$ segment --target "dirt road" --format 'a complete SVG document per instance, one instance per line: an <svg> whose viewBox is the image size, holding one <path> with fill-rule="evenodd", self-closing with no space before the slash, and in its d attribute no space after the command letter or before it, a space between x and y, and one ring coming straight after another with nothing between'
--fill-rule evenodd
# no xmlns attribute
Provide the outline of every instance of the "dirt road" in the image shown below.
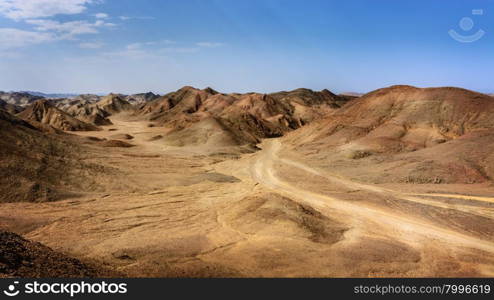
<svg viewBox="0 0 494 300"><path fill-rule="evenodd" d="M429 222L386 209L378 209L348 202L332 197L301 189L279 179L274 168L275 163L288 163L309 172L319 174L320 173L302 164L278 158L277 154L281 147L281 143L277 140L268 140L263 145L263 149L252 168L252 175L258 182L278 192L307 204L324 213L331 214L333 218L335 212L342 215L340 219L348 223L353 227L357 227L359 231L368 231L368 225L372 224L372 232L409 243L425 243L429 240L439 240L447 247L466 247L494 253L494 243L469 236L441 227ZM345 186L362 188L376 192L391 192L382 188L360 184L335 176L332 181ZM468 196L455 195L458 197L469 198ZM493 201L490 198L480 200Z"/></svg>

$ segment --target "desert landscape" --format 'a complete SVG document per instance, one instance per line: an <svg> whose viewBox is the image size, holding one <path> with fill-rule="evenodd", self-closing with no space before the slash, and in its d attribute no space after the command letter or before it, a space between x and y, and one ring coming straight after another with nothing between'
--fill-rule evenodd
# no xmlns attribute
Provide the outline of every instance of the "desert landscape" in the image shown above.
<svg viewBox="0 0 494 300"><path fill-rule="evenodd" d="M0 277L490 277L494 276L494 98L489 95L455 87L423 88L402 85L388 87L365 94L335 94L328 90L316 91L305 89L273 93L222 93L211 88L199 89L187 86L165 95L149 93L130 95L114 94L51 98L23 92L0 92Z"/></svg>

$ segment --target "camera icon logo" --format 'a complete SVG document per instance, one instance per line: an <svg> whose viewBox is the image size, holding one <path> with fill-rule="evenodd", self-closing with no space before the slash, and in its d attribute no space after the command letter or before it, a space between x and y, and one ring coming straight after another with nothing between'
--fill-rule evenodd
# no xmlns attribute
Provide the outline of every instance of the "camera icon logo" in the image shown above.
<svg viewBox="0 0 494 300"><path fill-rule="evenodd" d="M465 35L458 33L456 30L452 29L447 33L455 40L462 43L471 43L479 40L485 35L485 31L481 29L474 33L473 34ZM475 23L472 18L468 17L464 17L459 21L459 26L463 31L467 33L473 29ZM472 9L472 15L483 15L484 13L483 9Z"/></svg>
<svg viewBox="0 0 494 300"><path fill-rule="evenodd" d="M3 292L6 296L12 297L16 296L21 292L18 290L16 290L16 285L20 283L17 281L15 281L14 284L9 285L6 291L5 289Z"/></svg>

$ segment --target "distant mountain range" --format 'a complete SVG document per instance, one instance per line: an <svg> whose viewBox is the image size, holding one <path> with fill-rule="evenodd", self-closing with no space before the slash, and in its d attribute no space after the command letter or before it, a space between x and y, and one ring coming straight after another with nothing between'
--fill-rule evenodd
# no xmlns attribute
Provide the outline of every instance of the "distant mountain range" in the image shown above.
<svg viewBox="0 0 494 300"><path fill-rule="evenodd" d="M21 91L18 93L24 93L29 94L33 96L48 98L72 98L77 96L80 94L70 93L45 93L34 91Z"/></svg>
<svg viewBox="0 0 494 300"><path fill-rule="evenodd" d="M50 94L39 92L30 91L8 92L4 92L0 91L0 101L1 107L10 111L14 111L19 112L25 107L39 100L44 99L51 100L57 103L60 108L72 105L72 101L97 102L104 96L101 94L88 94L56 93ZM142 104L154 100L160 96L160 95L149 92L137 94L129 95L118 94L123 99L134 105ZM118 95L116 94L109 94L112 95Z"/></svg>
<svg viewBox="0 0 494 300"><path fill-rule="evenodd" d="M46 93L34 91L22 91L16 92L12 91L8 93L23 93L38 97L41 97L49 99L66 98L74 98L80 95L81 94L71 93ZM364 95L366 93L352 92L344 92L340 94L349 96L360 97ZM107 94L101 93L97 94L93 94L97 96L103 96ZM494 96L494 93L485 93L490 96ZM137 95L147 95L144 93L140 94L134 94ZM153 94L151 93L146 93L149 94Z"/></svg>
<svg viewBox="0 0 494 300"><path fill-rule="evenodd" d="M81 95L82 94L72 93L46 93L34 91L12 91L8 93L17 93L28 94L37 97L41 97L49 99L65 98L64 99L70 98L74 98ZM155 98L160 95L157 95L150 92L149 92L145 93L141 93L129 95L119 94L120 95L126 97L130 97L131 102L137 101L138 102L142 101L145 99L151 98ZM108 94L103 93L99 93L97 94L88 94L86 95L104 96Z"/></svg>
<svg viewBox="0 0 494 300"><path fill-rule="evenodd" d="M360 97L364 95L366 93L352 92L344 92L340 94L343 95L356 97Z"/></svg>

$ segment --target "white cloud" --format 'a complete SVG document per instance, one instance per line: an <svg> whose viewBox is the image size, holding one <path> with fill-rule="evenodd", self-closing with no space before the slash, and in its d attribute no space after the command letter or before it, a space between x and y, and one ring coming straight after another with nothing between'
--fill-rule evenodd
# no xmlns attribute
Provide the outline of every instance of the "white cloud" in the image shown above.
<svg viewBox="0 0 494 300"><path fill-rule="evenodd" d="M79 35L88 34L95 34L99 33L99 28L117 26L113 23L105 22L109 15L105 13L98 13L93 16L97 19L93 22L85 20L72 21L66 22L60 22L48 18L57 15L69 15L78 14L84 12L89 4L102 3L103 0L0 0L0 15L17 21L21 21L34 26L34 30L29 31L11 28L0 28L2 36L4 40L2 48L10 47L8 48L22 47L30 45L59 40L74 39ZM81 43L79 47L96 47L95 43Z"/></svg>
<svg viewBox="0 0 494 300"><path fill-rule="evenodd" d="M104 57L111 58L121 58L140 59L156 57L156 56L152 51L143 48L144 44L142 43L133 43L126 46L125 45L125 49L117 51L110 52L106 52L102 54Z"/></svg>
<svg viewBox="0 0 494 300"><path fill-rule="evenodd" d="M145 50L141 49L124 49L126 50L110 52L106 52L102 54L105 57L111 58L120 57L126 58L139 59L155 57L153 54Z"/></svg>
<svg viewBox="0 0 494 300"><path fill-rule="evenodd" d="M165 53L194 53L199 51L199 47L158 47L161 45L172 45L177 43L170 40L159 40L161 41L149 42L138 42L130 44L126 46L124 51L116 52L121 55L125 53L125 55L129 56L136 56L137 53L139 56L143 56L143 54L152 55L157 55Z"/></svg>
<svg viewBox="0 0 494 300"><path fill-rule="evenodd" d="M223 43L213 42L199 42L195 44L200 47L211 48L215 48L220 47L224 45Z"/></svg>
<svg viewBox="0 0 494 300"><path fill-rule="evenodd" d="M61 14L79 14L86 10L88 4L98 2L98 0L0 0L0 14L8 18L15 20L27 19L34 18L49 17Z"/></svg>
<svg viewBox="0 0 494 300"><path fill-rule="evenodd" d="M138 42L130 44L126 46L126 49L131 50L139 49L144 47L147 46L154 46L167 45L171 45L176 44L176 42L171 40L161 40L157 41L143 42Z"/></svg>
<svg viewBox="0 0 494 300"><path fill-rule="evenodd" d="M38 44L55 40L56 38L52 33L46 32L38 32L26 31L13 28L0 28L0 48L5 49L9 49L23 47L31 45Z"/></svg>
<svg viewBox="0 0 494 300"><path fill-rule="evenodd" d="M105 13L98 13L93 16L96 17L98 19L105 19L109 18L109 15Z"/></svg>
<svg viewBox="0 0 494 300"><path fill-rule="evenodd" d="M94 24L95 26L100 27L100 26L113 27L117 26L116 24L102 21L103 20L97 20Z"/></svg>
<svg viewBox="0 0 494 300"><path fill-rule="evenodd" d="M157 45L170 44L174 44L175 42L168 40L160 40L162 41L150 42L138 42L126 45L123 50L102 53L103 57L110 58L120 58L143 59L150 58L155 59L162 58L169 54L178 54L195 53L201 50L197 47L163 47L165 48L156 47Z"/></svg>
<svg viewBox="0 0 494 300"><path fill-rule="evenodd" d="M62 23L57 21L41 19L36 19L34 20L27 20L26 22L33 25L36 25L35 29L39 31L54 31L63 33L67 33L71 35L82 34L89 34L98 32L96 27L101 26L95 23L90 23L86 21L74 21Z"/></svg>
<svg viewBox="0 0 494 300"><path fill-rule="evenodd" d="M134 44L130 44L126 46L126 49L129 50L136 50L141 48L142 47L142 43L132 43Z"/></svg>
<svg viewBox="0 0 494 300"><path fill-rule="evenodd" d="M131 20L135 19L140 20L152 20L156 18L148 16L140 17L124 16L119 16L119 20L120 19L123 21Z"/></svg>
<svg viewBox="0 0 494 300"><path fill-rule="evenodd" d="M195 47L167 47L165 48L159 49L160 52L169 53L182 53L180 54L189 53L195 53L199 51L199 49Z"/></svg>
<svg viewBox="0 0 494 300"><path fill-rule="evenodd" d="M95 34L99 32L97 28L106 26L107 27L116 26L112 23L107 23L101 20L91 23L87 21L72 21L63 23L56 21L44 19L35 19L33 20L26 20L26 23L34 25L36 30L48 32L49 31L56 32L59 39L72 39L76 37L74 36L85 34Z"/></svg>
<svg viewBox="0 0 494 300"><path fill-rule="evenodd" d="M165 40L154 41L150 42L147 42L144 44L149 45L158 45L162 44L167 45L172 45L177 43L176 41L170 40L165 39Z"/></svg>
<svg viewBox="0 0 494 300"><path fill-rule="evenodd" d="M79 44L79 47L83 49L98 49L104 46L104 43L100 42L84 42Z"/></svg>

